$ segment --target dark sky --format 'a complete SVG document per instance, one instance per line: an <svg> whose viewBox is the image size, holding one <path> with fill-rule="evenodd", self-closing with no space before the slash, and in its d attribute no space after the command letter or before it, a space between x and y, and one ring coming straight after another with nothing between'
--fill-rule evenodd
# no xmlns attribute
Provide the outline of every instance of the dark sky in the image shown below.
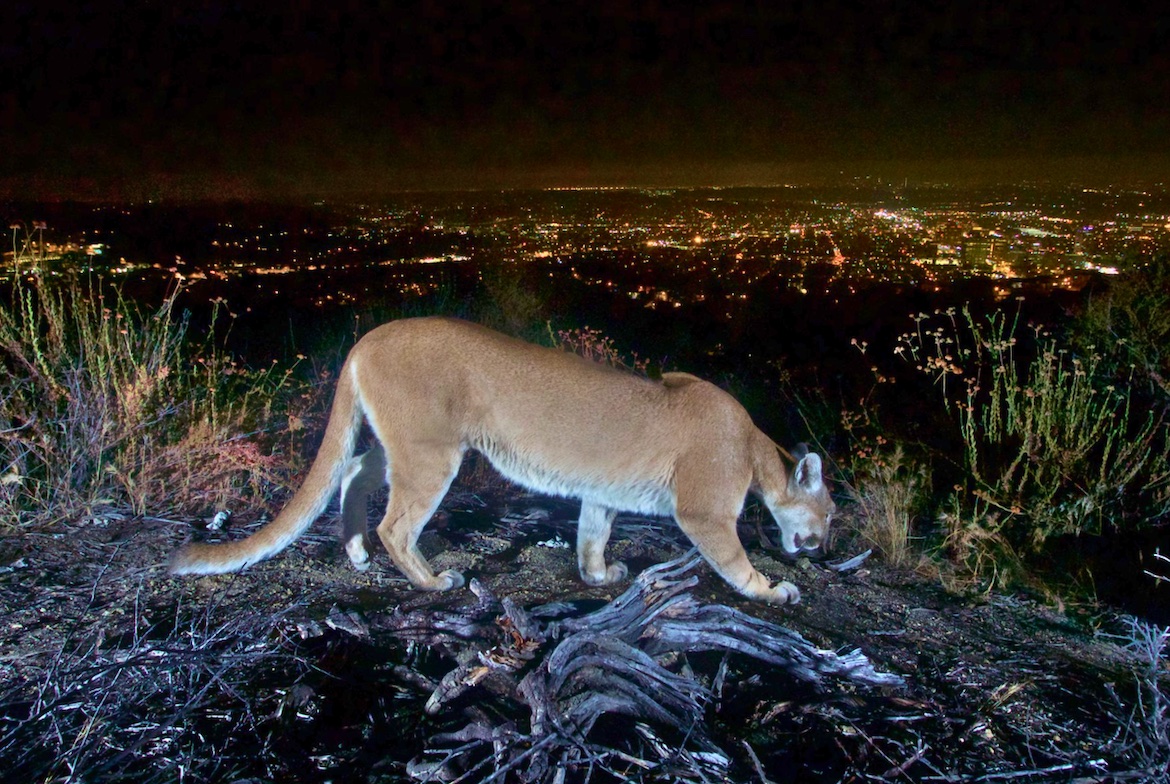
<svg viewBox="0 0 1170 784"><path fill-rule="evenodd" d="M395 3L303 2L8 0L0 23L0 192L96 196L289 194L427 187L775 182L841 172L898 177L1031 176L1164 177L1170 157L1170 15L1154 9L1132 14L1108 2L953 3L817 2L702 3L568 2Z"/></svg>

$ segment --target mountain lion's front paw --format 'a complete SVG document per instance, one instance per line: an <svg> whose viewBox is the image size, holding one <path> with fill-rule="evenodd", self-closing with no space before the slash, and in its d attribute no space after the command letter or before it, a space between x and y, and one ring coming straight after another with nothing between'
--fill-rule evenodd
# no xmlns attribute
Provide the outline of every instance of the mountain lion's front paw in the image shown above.
<svg viewBox="0 0 1170 784"><path fill-rule="evenodd" d="M613 584L625 580L628 574L628 568L623 562L615 561L607 567L606 578L603 584Z"/></svg>
<svg viewBox="0 0 1170 784"><path fill-rule="evenodd" d="M465 580L463 576L460 572L453 570L446 570L437 575L440 582L445 580L447 584L445 587L440 585L438 589L439 591L451 590L463 587L465 584Z"/></svg>
<svg viewBox="0 0 1170 784"><path fill-rule="evenodd" d="M800 602L801 595L797 586L787 581L781 581L771 588L771 596L767 597L768 601L778 604L796 604Z"/></svg>

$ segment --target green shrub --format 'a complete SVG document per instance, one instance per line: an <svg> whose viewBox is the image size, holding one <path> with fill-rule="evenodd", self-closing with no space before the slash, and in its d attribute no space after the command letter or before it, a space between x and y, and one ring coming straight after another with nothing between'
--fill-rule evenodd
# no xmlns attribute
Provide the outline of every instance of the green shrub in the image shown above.
<svg viewBox="0 0 1170 784"><path fill-rule="evenodd" d="M1170 401L1170 255L1131 270L1114 280L1109 287L1091 298L1084 314L1071 325L1074 337L1080 347L1111 345L1117 348L1107 356L1115 373L1128 377L1131 367L1138 377L1148 383L1150 390L1163 405Z"/></svg>
<svg viewBox="0 0 1170 784"><path fill-rule="evenodd" d="M948 517L951 541L990 542L1025 552L1036 552L1054 535L1100 532L1107 521L1119 526L1134 520L1162 518L1170 507L1168 450L1163 413L1136 403L1130 378L1119 383L1111 372L1116 360L1095 349L1085 355L1072 352L1041 327L1023 327L1016 316L999 310L979 319L966 309L918 316L915 330L903 336L896 351L913 364L915 369L932 377L957 428L964 449L960 461L965 479L955 488L954 513ZM973 534L970 525L983 530Z"/></svg>
<svg viewBox="0 0 1170 784"><path fill-rule="evenodd" d="M515 336L531 340L539 339L541 326L548 320L548 297L536 281L525 277L524 267L508 262L485 259L482 277L482 288L474 319L484 325Z"/></svg>

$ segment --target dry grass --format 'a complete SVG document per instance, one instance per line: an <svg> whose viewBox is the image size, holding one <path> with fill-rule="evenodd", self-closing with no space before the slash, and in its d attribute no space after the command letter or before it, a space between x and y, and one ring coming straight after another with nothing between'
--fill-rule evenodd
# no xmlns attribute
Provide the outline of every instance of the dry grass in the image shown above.
<svg viewBox="0 0 1170 784"><path fill-rule="evenodd" d="M896 446L887 454L866 453L866 457L855 461L853 482L846 484L846 491L855 505L855 527L861 538L878 552L884 561L894 566L909 566L921 559L920 551L912 545L915 520L930 489L929 471L920 465L908 461L901 446Z"/></svg>
<svg viewBox="0 0 1170 784"><path fill-rule="evenodd" d="M187 318L174 310L180 286L155 310L144 310L98 280L79 278L54 279L36 272L17 281L9 301L0 306L0 520L9 528L76 518L104 506L128 507L139 514L150 508L202 513L210 506L248 494L262 494L284 481L274 450L289 450L302 433L287 425L299 421L298 408L310 405L309 398L291 395L290 371L273 369L257 372L244 368L217 347L214 333L197 342L190 339ZM279 428L286 442L262 445L257 436Z"/></svg>
<svg viewBox="0 0 1170 784"><path fill-rule="evenodd" d="M890 441L882 433L876 410L863 402L857 410L843 410L840 416L841 426L848 438L850 448L842 460L843 486L848 498L853 502L852 527L866 544L875 550L884 561L897 567L920 566L923 559L921 548L914 546L915 522L928 507L931 488L931 469L923 460L910 457L902 444Z"/></svg>
<svg viewBox="0 0 1170 784"><path fill-rule="evenodd" d="M939 570L943 588L954 594L986 593L999 588L1008 588L1027 580L1028 572L1019 554L1000 530L1001 526L995 516L985 519L972 518L965 510L957 508L940 516L944 537L941 550L948 560L947 567Z"/></svg>

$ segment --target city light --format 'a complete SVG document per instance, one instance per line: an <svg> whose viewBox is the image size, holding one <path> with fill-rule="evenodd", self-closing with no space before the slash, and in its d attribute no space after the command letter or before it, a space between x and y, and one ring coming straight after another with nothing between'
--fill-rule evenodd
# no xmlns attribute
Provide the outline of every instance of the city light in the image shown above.
<svg viewBox="0 0 1170 784"><path fill-rule="evenodd" d="M392 285L404 296L433 285L418 268L477 265L486 257L505 257L554 279L563 276L585 286L621 293L646 308L702 303L710 299L709 280L737 302L746 302L766 284L802 293L823 292L840 283L848 293L868 284L900 284L936 290L964 279L1045 280L1058 287L1080 287L1088 275L1111 275L1170 250L1170 201L1164 191L1113 189L1052 189L1005 186L1002 194L933 187L887 195L836 188L678 189L674 190L584 189L389 197L383 204L317 204L318 216L306 223L286 225L272 215L250 221L246 208L228 209L200 235L202 244L187 241L154 253L134 247L126 236L144 233L134 206L99 207L64 226L14 220L0 276L79 269L114 277L158 275L161 257L172 260L190 286L250 277L310 276L324 283L341 272L368 269L399 270ZM362 290L320 295L320 303L361 300Z"/></svg>

